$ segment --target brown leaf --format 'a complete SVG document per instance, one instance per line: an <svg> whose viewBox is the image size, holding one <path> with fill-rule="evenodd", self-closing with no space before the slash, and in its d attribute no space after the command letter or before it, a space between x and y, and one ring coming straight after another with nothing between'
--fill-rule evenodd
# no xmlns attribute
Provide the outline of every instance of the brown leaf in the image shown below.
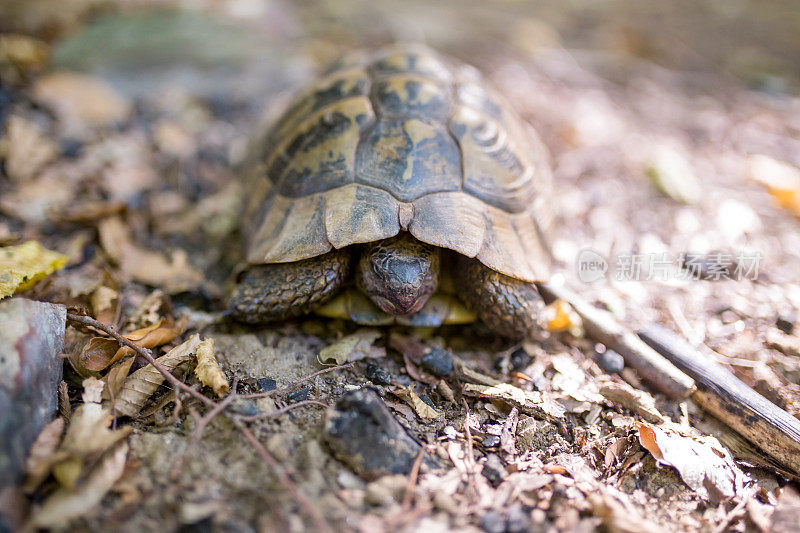
<svg viewBox="0 0 800 533"><path fill-rule="evenodd" d="M84 347L80 354L79 359L82 366L91 371L102 371L114 362L114 356L120 348L119 344L116 340L103 337L92 337Z"/></svg>
<svg viewBox="0 0 800 533"><path fill-rule="evenodd" d="M93 337L81 352L80 360L84 367L92 371L101 371L118 361L135 353L133 349L126 346L121 346L115 340L102 337ZM124 335L130 340L145 348L154 348L169 343L181 334L185 323L185 318L177 326L170 320L163 318L156 323Z"/></svg>
<svg viewBox="0 0 800 533"><path fill-rule="evenodd" d="M64 419L60 418L56 418L44 427L31 447L26 463L27 476L24 486L25 492L32 492L49 475L52 464L50 459L58 447L64 430Z"/></svg>
<svg viewBox="0 0 800 533"><path fill-rule="evenodd" d="M135 358L130 357L111 368L105 377L106 387L103 394L103 398L113 401L117 396L127 378Z"/></svg>
<svg viewBox="0 0 800 533"><path fill-rule="evenodd" d="M135 372L126 379L113 404L113 409L117 414L132 417L136 416L150 397L164 381L163 375L150 364ZM177 366L190 360L200 343L199 334L194 334L187 340L156 360L169 371L174 370Z"/></svg>
<svg viewBox="0 0 800 533"><path fill-rule="evenodd" d="M414 391L413 388L409 384L408 388L393 391L394 394L408 403L420 418L425 419L434 419L438 418L442 415L435 409L422 400Z"/></svg>
<svg viewBox="0 0 800 533"><path fill-rule="evenodd" d="M323 364L327 363L331 361L338 365L370 357L377 358L386 356L385 348L374 345L375 340L381 336L381 332L379 330L367 328L362 328L350 335L346 336L321 350L318 357L319 361Z"/></svg>

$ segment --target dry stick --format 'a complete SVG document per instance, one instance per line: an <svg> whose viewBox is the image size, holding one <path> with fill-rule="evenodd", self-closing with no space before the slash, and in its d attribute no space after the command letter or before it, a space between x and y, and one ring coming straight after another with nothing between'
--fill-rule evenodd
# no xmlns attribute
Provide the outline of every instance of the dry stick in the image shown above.
<svg viewBox="0 0 800 533"><path fill-rule="evenodd" d="M333 533L333 531L313 504L301 494L296 486L274 458L266 450L247 427L233 418L233 423L269 466L273 469L282 485L294 498L316 525L318 531L322 531L326 533ZM166 380L176 387L187 392L200 400L206 405L213 408L217 406L217 403L180 381L165 368L155 360L149 350L140 346L116 332L113 328L90 317L68 313L66 318L75 323L94 328L108 334L120 343L131 348L140 354L162 374Z"/></svg>
<svg viewBox="0 0 800 533"><path fill-rule="evenodd" d="M310 380L320 375L334 371L352 367L354 366L354 362L344 364L323 369L313 373L287 385L287 386L262 393L257 393L241 395L239 397L243 399L257 399L271 397L287 392L290 392L303 382Z"/></svg>
<svg viewBox="0 0 800 533"><path fill-rule="evenodd" d="M566 289L545 284L538 284L544 298L557 298L567 301L581 317L588 336L621 354L627 363L664 392L678 398L690 396L692 400L795 474L800 474L800 422L753 390L720 365L709 359L671 332L651 326L638 336L618 323L611 314L596 308Z"/></svg>
<svg viewBox="0 0 800 533"><path fill-rule="evenodd" d="M274 470L280 481L289 491L295 499L305 510L314 523L317 531L328 533L333 533L333 531L319 511L298 489L280 465L278 461L273 457L247 427L240 421L236 419L231 420L237 427L242 434L256 450L265 462Z"/></svg>
<svg viewBox="0 0 800 533"><path fill-rule="evenodd" d="M411 503L413 496L413 489L416 484L421 466L422 460L426 452L426 448L422 446L413 464L411 472L406 486L401 508L405 512L409 511L411 507Z"/></svg>
<svg viewBox="0 0 800 533"><path fill-rule="evenodd" d="M277 417L290 411L297 408L312 405L316 405L325 408L331 407L329 405L319 401L313 400L303 400L269 413L243 416L237 416L238 420L249 422L268 419Z"/></svg>

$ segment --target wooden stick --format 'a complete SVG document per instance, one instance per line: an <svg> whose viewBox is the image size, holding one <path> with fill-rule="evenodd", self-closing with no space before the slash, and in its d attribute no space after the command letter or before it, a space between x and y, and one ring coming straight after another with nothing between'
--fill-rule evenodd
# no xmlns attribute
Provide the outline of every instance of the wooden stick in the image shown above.
<svg viewBox="0 0 800 533"><path fill-rule="evenodd" d="M541 283L536 285L547 302L560 299L569 303L582 320L587 336L617 352L623 357L627 365L635 369L643 379L649 382L661 392L672 398L687 398L694 390L694 384L692 379L647 345L631 331L626 329L616 321L611 313L598 309L564 287L557 287L550 284Z"/></svg>
<svg viewBox="0 0 800 533"><path fill-rule="evenodd" d="M800 474L800 421L759 394L718 363L700 352L678 335L658 325L651 325L638 333L642 340L695 380L697 391L692 394L693 401L753 443L769 455L795 472Z"/></svg>

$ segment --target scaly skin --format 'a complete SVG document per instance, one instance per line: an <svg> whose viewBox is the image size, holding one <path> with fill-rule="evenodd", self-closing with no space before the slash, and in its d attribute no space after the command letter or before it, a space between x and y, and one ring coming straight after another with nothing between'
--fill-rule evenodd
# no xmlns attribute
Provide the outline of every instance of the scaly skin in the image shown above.
<svg viewBox="0 0 800 533"><path fill-rule="evenodd" d="M326 254L303 261L252 266L246 271L231 297L230 305L234 318L240 321L253 324L293 318L307 313L332 298L348 278L350 273L351 255L349 250L335 250Z"/></svg>
<svg viewBox="0 0 800 533"><path fill-rule="evenodd" d="M536 317L545 305L534 284L507 276L490 269L474 259L459 257L455 274L459 290L458 295L478 316L488 327L497 333L515 339L520 339L537 328Z"/></svg>

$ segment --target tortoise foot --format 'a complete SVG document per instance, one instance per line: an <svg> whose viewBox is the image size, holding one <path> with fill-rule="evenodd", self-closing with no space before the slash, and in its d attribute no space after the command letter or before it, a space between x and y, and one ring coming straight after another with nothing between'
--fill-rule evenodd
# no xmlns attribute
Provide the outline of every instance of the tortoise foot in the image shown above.
<svg viewBox="0 0 800 533"><path fill-rule="evenodd" d="M291 318L305 314L331 299L349 276L351 259L349 251L336 250L323 255L302 261L252 266L245 272L230 299L230 308L234 317L241 322L255 324Z"/></svg>
<svg viewBox="0 0 800 533"><path fill-rule="evenodd" d="M522 338L537 328L537 316L544 307L544 303L534 284L506 276L487 267L475 259L459 258L457 272L458 294L486 325L495 332L513 339Z"/></svg>

